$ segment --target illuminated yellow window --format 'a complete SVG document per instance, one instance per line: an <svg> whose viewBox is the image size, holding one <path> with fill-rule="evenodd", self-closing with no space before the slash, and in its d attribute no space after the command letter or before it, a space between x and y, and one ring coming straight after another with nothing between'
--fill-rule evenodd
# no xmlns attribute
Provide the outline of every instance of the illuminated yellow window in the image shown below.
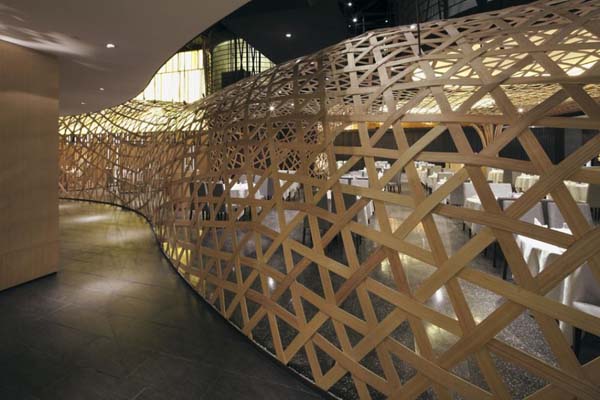
<svg viewBox="0 0 600 400"><path fill-rule="evenodd" d="M162 66L144 90L135 98L139 100L152 100L182 102L184 101L190 103L198 100L206 95L206 88L204 76L203 57L202 50L194 50L177 53Z"/></svg>

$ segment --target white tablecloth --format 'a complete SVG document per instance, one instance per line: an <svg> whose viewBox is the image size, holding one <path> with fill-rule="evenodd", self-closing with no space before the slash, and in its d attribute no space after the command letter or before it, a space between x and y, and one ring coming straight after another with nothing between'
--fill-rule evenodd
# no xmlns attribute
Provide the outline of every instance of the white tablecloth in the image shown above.
<svg viewBox="0 0 600 400"><path fill-rule="evenodd" d="M296 182L292 182L288 188L284 190L283 194L283 198L285 199L290 198L295 198L297 195L300 188L300 184ZM288 181L284 180L280 179L279 182L281 187L283 187L287 182Z"/></svg>
<svg viewBox="0 0 600 400"><path fill-rule="evenodd" d="M249 190L248 185L247 183L236 183L231 187L230 192L230 196L233 198L247 198L249 194ZM255 199L262 199L263 197L258 190L257 190L255 194Z"/></svg>
<svg viewBox="0 0 600 400"><path fill-rule="evenodd" d="M284 199L291 198L296 198L300 189L300 183L296 182L292 182L288 188L284 190L283 197ZM279 170L280 175L281 174L287 174L292 175L296 173L296 171L292 170ZM279 183L281 187L288 182L287 180L283 179L279 179Z"/></svg>
<svg viewBox="0 0 600 400"><path fill-rule="evenodd" d="M521 235L516 235L517 244L518 244L526 261L532 275L535 276L545 268L554 257L564 253L565 249L557 246ZM570 230L559 229L566 233L570 233ZM559 296L551 296L558 300Z"/></svg>
<svg viewBox="0 0 600 400"><path fill-rule="evenodd" d="M351 180L351 185L354 186L362 187L367 188L369 187L369 179L355 178Z"/></svg>
<svg viewBox="0 0 600 400"><path fill-rule="evenodd" d="M587 196L589 188L589 184L585 183L581 183L570 181L566 181L565 183L568 189L574 198L578 202L587 202Z"/></svg>
<svg viewBox="0 0 600 400"><path fill-rule="evenodd" d="M573 197L575 201L580 202L587 202L587 197L589 186L589 184L576 182L572 181L564 181L565 185ZM549 194L548 198L551 199L551 197Z"/></svg>
<svg viewBox="0 0 600 400"><path fill-rule="evenodd" d="M584 297L596 300L600 298L600 287L594 278L587 264L585 263L545 295L566 305L572 307L574 301L580 301L579 297ZM565 252L564 248L519 235L517 235L517 242L522 251L525 260L533 276L535 276L549 266L554 260ZM564 322L560 320L560 327L568 341L571 342L572 338L572 327ZM557 230L571 235L571 231L567 228L562 228ZM590 306L592 308L597 307L598 303Z"/></svg>
<svg viewBox="0 0 600 400"><path fill-rule="evenodd" d="M565 181L565 185L572 195L576 202L587 202L587 195L589 187L589 184L570 181ZM527 190L532 186L539 180L539 175L534 175L522 174L517 177L515 182L515 186L518 190L523 192Z"/></svg>
<svg viewBox="0 0 600 400"><path fill-rule="evenodd" d="M424 168L431 167L435 166L435 164L429 162L423 161L415 161L414 163L416 167L420 168Z"/></svg>
<svg viewBox="0 0 600 400"><path fill-rule="evenodd" d="M388 161L375 161L375 163L374 163L376 168L385 170L390 168L390 165Z"/></svg>
<svg viewBox="0 0 600 400"><path fill-rule="evenodd" d="M495 183L499 183L503 182L503 179L504 171L500 169L492 169L488 172L488 175L487 179Z"/></svg>
<svg viewBox="0 0 600 400"><path fill-rule="evenodd" d="M481 203L480 199L476 196L470 196L472 197L467 197L465 200L464 207L467 208L475 210L480 210L482 206ZM474 235L478 233L481 228L481 225L473 223L466 222L466 225L470 228L472 235Z"/></svg>
<svg viewBox="0 0 600 400"><path fill-rule="evenodd" d="M434 184L432 187L432 191L434 191L438 189L440 187L447 182L447 178L443 178L434 183ZM449 201L449 197L450 196L446 197L445 201L446 205Z"/></svg>
<svg viewBox="0 0 600 400"><path fill-rule="evenodd" d="M539 180L539 175L534 175L522 174L518 176L517 177L515 181L515 188L520 191L523 192L527 190L532 186Z"/></svg>
<svg viewBox="0 0 600 400"><path fill-rule="evenodd" d="M243 198L247 198L249 195L249 188L247 183L236 183L231 187L230 191L230 195L232 199L238 198L242 199ZM263 199L262 194L257 190L254 196L255 199ZM237 211L239 203L238 205L233 199L232 203L232 207ZM257 206L257 210L259 211L263 208ZM243 213L238 217L242 219Z"/></svg>
<svg viewBox="0 0 600 400"><path fill-rule="evenodd" d="M437 190L440 186L441 186L450 178L454 175L454 174L455 173L446 171L447 172L441 172L432 174L432 176L435 176L435 181L430 182L429 184L429 188L433 191ZM448 204L450 200L450 196L449 196L445 198L444 203Z"/></svg>
<svg viewBox="0 0 600 400"><path fill-rule="evenodd" d="M354 177L368 177L366 169L361 169L363 170L351 171L347 174Z"/></svg>
<svg viewBox="0 0 600 400"><path fill-rule="evenodd" d="M464 207L475 210L480 210L482 207L481 202L477 195L471 196L466 198L464 203ZM507 193L503 190L498 193L494 190L494 195L498 198L508 198L510 197L515 198L519 197L517 195L510 192L510 190ZM466 223L466 225L470 227L472 235L474 235L480 231L481 225L473 223ZM508 185L510 189L509 184L496 184L499 185ZM500 188L505 189L504 186Z"/></svg>
<svg viewBox="0 0 600 400"><path fill-rule="evenodd" d="M437 182L438 174L434 172L431 175L427 176L426 182L426 186L429 188L433 188L436 182Z"/></svg>
<svg viewBox="0 0 600 400"><path fill-rule="evenodd" d="M422 184L426 184L426 181L428 172L427 168L420 167L416 169L418 170L417 171L419 179Z"/></svg>
<svg viewBox="0 0 600 400"><path fill-rule="evenodd" d="M361 187L368 188L369 184L369 183L368 179L354 179L351 181L351 185ZM367 213L367 217L366 221L370 221L370 216L373 215L374 211L374 206L372 201L369 201L367 205L366 204L365 209Z"/></svg>

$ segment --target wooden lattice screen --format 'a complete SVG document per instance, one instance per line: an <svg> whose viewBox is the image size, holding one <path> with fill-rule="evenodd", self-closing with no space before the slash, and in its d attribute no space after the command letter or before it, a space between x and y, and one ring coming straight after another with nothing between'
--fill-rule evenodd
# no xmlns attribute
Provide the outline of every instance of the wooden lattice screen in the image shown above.
<svg viewBox="0 0 600 400"><path fill-rule="evenodd" d="M600 172L583 166L600 153L600 135L595 135L560 162L552 163L530 126L600 130L600 5L599 1L545 1L465 18L422 24L420 50L414 28L398 27L369 32L305 57L287 62L191 105L134 101L96 113L65 117L60 120L60 190L63 197L104 201L133 208L148 217L174 266L196 291L247 335L268 348L284 364L293 365L297 356L306 360L305 375L326 391L345 381L360 398L417 398L427 390L439 398L510 399L510 386L498 368L498 358L543 379L547 385L529 396L533 399L600 399L600 359L580 365L556 319L600 336L600 319L544 296L586 262L600 283L600 230L587 222L564 183L565 179L600 185ZM498 338L498 334L526 310L532 314L556 361L552 364ZM483 172L488 166L539 175L541 179L504 211L499 208ZM513 234L520 234L568 249L537 276L530 273ZM520 221L520 217L550 193L572 231L572 235ZM414 161L465 164L429 195L420 183ZM440 218L483 225L480 231L454 251L445 244L439 228ZM506 281L471 264L493 242L498 243L515 278ZM499 296L493 312L475 319L463 292L464 282ZM483 205L480 211L444 204L445 198L470 178ZM403 265L414 259L433 268L416 288L409 286ZM452 372L455 366L468 359L475 361L486 384L475 384ZM341 175L364 165L370 178L367 188L340 183ZM499 151L517 140L529 159L519 160L501 157ZM431 339L436 328L455 338L443 351L433 351ZM427 301L441 288L450 300L452 312L438 310ZM409 191L395 192L383 190L401 171L407 175ZM465 131L474 125L481 127L483 149L475 153ZM456 150L430 151L429 145L440 136L449 134ZM245 175L250 189L246 198L233 198L229 190ZM354 217L373 201L375 223L361 225ZM413 344L404 342L392 333L402 325L412 332ZM256 198L261 185L273 182L272 198ZM284 192L297 182L301 188L298 198L284 199ZM416 126L427 131L410 144L406 132ZM407 210L402 219L390 223L390 207ZM377 178L376 161L388 161L392 166ZM415 371L404 377L396 366L399 359ZM359 200L346 209L343 194L359 195ZM328 191L335 206L334 211L320 206ZM419 229L427 243L409 240L412 231ZM382 282L376 272L385 266L392 281ZM212 196L218 181L225 182L225 193ZM341 255L329 251L337 240ZM205 193L198 190L201 183L208 184Z"/></svg>

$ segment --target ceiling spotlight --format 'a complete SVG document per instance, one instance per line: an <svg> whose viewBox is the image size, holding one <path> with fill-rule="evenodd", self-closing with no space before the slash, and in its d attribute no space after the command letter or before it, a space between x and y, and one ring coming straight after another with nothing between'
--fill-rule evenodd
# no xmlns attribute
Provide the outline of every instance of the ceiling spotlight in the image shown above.
<svg viewBox="0 0 600 400"><path fill-rule="evenodd" d="M411 26L410 24L410 29L413 30L417 28L417 25L416 24L412 24Z"/></svg>
<svg viewBox="0 0 600 400"><path fill-rule="evenodd" d="M388 23L390 21L387 19L386 18L385 23Z"/></svg>
<svg viewBox="0 0 600 400"><path fill-rule="evenodd" d="M99 88L100 91L104 91L105 89L102 87Z"/></svg>
<svg viewBox="0 0 600 400"><path fill-rule="evenodd" d="M292 34L290 33L286 33L285 36L287 38L291 38L292 36Z"/></svg>
<svg viewBox="0 0 600 400"><path fill-rule="evenodd" d="M107 43L106 45L106 49L107 48L111 49L116 47L116 45L112 43Z"/></svg>
<svg viewBox="0 0 600 400"><path fill-rule="evenodd" d="M269 110L272 111L276 110L275 109L275 108L272 104L270 107L269 105Z"/></svg>
<svg viewBox="0 0 600 400"><path fill-rule="evenodd" d="M358 21L357 17L354 17L352 20L352 22L356 23Z"/></svg>
<svg viewBox="0 0 600 400"><path fill-rule="evenodd" d="M517 111L520 113L523 113L525 111L524 108L520 107L520 109L519 107Z"/></svg>
<svg viewBox="0 0 600 400"><path fill-rule="evenodd" d="M348 2L347 5L348 7L352 7L352 2Z"/></svg>
<svg viewBox="0 0 600 400"><path fill-rule="evenodd" d="M81 105L85 105L86 103L82 101L81 104Z"/></svg>

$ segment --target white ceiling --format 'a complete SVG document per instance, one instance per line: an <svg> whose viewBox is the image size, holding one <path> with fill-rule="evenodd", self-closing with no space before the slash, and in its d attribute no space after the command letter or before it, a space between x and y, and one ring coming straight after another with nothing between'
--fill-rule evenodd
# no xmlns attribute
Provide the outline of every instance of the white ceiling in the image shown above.
<svg viewBox="0 0 600 400"><path fill-rule="evenodd" d="M59 59L60 69L60 114L67 115L95 111L119 104L134 97L143 89L158 68L174 53L191 39L248 1L244 0L0 0L0 39L9 42L56 55ZM107 50L106 43L114 43L116 48Z"/></svg>

